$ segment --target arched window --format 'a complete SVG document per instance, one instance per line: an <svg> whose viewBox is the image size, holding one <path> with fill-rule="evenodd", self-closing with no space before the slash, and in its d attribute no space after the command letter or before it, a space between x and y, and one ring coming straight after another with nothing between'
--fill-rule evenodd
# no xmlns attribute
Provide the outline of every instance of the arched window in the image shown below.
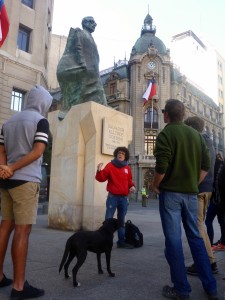
<svg viewBox="0 0 225 300"><path fill-rule="evenodd" d="M150 107L145 111L144 122L144 128L153 128L157 129L158 127L158 113L157 109Z"/></svg>

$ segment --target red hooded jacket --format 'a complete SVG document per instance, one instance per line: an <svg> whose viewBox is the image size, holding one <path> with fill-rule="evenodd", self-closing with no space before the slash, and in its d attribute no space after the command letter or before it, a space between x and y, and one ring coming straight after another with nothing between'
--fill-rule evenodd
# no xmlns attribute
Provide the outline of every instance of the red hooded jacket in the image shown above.
<svg viewBox="0 0 225 300"><path fill-rule="evenodd" d="M135 186L132 180L132 175L131 170L129 166L125 166L120 168L115 166L112 162L111 162L106 165L104 169L100 171L97 171L96 174L95 179L100 182L106 182L104 181L108 180L106 190L111 193L115 195L122 195L127 196L129 193L129 189L133 186Z"/></svg>

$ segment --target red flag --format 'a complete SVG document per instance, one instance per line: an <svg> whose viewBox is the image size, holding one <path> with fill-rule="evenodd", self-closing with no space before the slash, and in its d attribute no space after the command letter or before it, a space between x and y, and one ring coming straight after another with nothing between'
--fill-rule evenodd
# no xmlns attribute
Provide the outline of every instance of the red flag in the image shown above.
<svg viewBox="0 0 225 300"><path fill-rule="evenodd" d="M144 97L144 104L142 105L145 105L148 100L152 99L155 94L156 96L156 85L154 77L150 80L150 81L149 85L146 91L142 97L143 99Z"/></svg>
<svg viewBox="0 0 225 300"><path fill-rule="evenodd" d="M9 30L9 21L6 9L4 2L4 0L0 0L0 47L1 47L5 40Z"/></svg>

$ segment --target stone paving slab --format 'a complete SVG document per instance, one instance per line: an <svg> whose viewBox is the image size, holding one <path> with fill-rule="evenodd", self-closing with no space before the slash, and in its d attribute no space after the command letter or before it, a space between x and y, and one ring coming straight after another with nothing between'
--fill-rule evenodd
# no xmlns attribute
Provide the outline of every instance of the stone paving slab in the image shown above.
<svg viewBox="0 0 225 300"><path fill-rule="evenodd" d="M169 269L164 254L164 241L158 209L158 200L149 200L147 208L142 208L140 203L131 203L128 210L127 219L131 219L133 223L139 227L144 236L144 247L133 249L117 249L115 243L113 248L111 261L112 271L116 273L116 277L112 278L108 276L106 269L105 258L103 254L102 259L104 274L100 275L97 272L97 266L96 255L89 252L86 260L78 273L78 281L82 283L80 288L73 288L71 279L64 279L63 272L59 274L58 269L63 253L66 241L73 232L55 230L48 228L47 214L42 214L38 215L37 222L34 226L31 234L27 266L27 280L33 285L45 289L46 294L39 299L46 300L118 300L160 300L165 299L161 294L162 287L167 284L171 284L170 280ZM225 281L221 279L225 273L225 251L215 253L218 265L219 272L216 276L220 298L222 300L225 289ZM202 287L199 278L192 276L188 276L192 288L191 299L196 300L202 300L207 299ZM12 277L12 267L10 253L10 249L8 249L4 269L7 276ZM187 265L191 264L192 260L190 251L185 237L183 233L183 244L185 257ZM0 300L8 300L11 288L11 286L0 290ZM214 221L215 240L219 239L219 227L217 221ZM70 272L75 263L75 259L70 266ZM116 234L113 241L116 243Z"/></svg>

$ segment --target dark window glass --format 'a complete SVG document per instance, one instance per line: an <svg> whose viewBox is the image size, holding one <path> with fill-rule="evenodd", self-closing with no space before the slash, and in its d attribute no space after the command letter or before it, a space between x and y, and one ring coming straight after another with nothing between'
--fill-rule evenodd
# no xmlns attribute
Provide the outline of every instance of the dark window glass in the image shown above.
<svg viewBox="0 0 225 300"><path fill-rule="evenodd" d="M111 83L110 86L110 95L114 95L116 92L116 83Z"/></svg>
<svg viewBox="0 0 225 300"><path fill-rule="evenodd" d="M33 0L22 0L22 3L27 6L31 8L33 8Z"/></svg>
<svg viewBox="0 0 225 300"><path fill-rule="evenodd" d="M25 92L18 89L13 89L12 93L11 102L11 110L17 111L21 111L22 107L23 109L24 104L24 100Z"/></svg>
<svg viewBox="0 0 225 300"><path fill-rule="evenodd" d="M22 26L20 26L19 29L18 35L18 39L17 44L19 49L25 51L25 52L29 52L30 33L30 30Z"/></svg>
<svg viewBox="0 0 225 300"><path fill-rule="evenodd" d="M144 120L144 128L153 128L157 129L158 127L158 112L154 107L152 111L152 107L151 107L147 109L145 113Z"/></svg>

